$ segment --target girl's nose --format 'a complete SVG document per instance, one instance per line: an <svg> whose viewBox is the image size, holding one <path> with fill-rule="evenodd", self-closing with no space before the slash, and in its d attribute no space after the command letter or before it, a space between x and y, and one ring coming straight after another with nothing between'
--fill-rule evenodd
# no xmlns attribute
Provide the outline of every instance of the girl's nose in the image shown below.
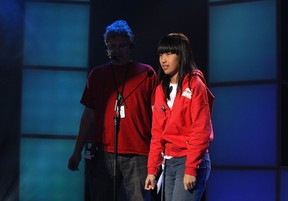
<svg viewBox="0 0 288 201"><path fill-rule="evenodd" d="M160 56L160 61L161 63L165 63L166 61L166 57L163 55Z"/></svg>

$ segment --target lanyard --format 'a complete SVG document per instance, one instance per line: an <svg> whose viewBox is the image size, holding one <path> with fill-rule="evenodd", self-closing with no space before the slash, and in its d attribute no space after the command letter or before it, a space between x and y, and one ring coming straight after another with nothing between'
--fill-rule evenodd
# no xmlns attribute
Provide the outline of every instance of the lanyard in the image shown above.
<svg viewBox="0 0 288 201"><path fill-rule="evenodd" d="M112 72L114 87L117 94L117 96L116 100L122 102L124 99L123 95L124 91L125 84L126 82L129 69L130 65L128 64L126 68L126 69L123 80L122 85L121 92L119 92L118 87L118 85L116 79L114 70L114 66L112 66Z"/></svg>

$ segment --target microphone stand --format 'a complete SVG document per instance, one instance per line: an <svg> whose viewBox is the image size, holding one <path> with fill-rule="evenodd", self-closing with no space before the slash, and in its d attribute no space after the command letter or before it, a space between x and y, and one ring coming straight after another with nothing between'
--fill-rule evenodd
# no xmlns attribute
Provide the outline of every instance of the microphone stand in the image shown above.
<svg viewBox="0 0 288 201"><path fill-rule="evenodd" d="M125 104L126 99L141 85L147 78L151 77L154 73L154 71L150 70L149 72L148 70L146 77L139 83L138 84L124 99L120 101L120 106L123 102Z"/></svg>
<svg viewBox="0 0 288 201"><path fill-rule="evenodd" d="M154 73L155 72L151 70L149 71L148 71L146 76L130 93L123 99L121 95L119 93L118 95L116 103L116 114L114 117L114 153L113 164L114 164L113 168L114 190L113 188L114 194L114 201L117 201L118 197L117 199L117 183L118 180L117 175L117 166L118 148L118 137L120 122L121 117L120 113L120 109L123 102L125 104L126 99L148 78L151 77Z"/></svg>
<svg viewBox="0 0 288 201"><path fill-rule="evenodd" d="M114 194L114 201L117 201L117 183L117 165L118 147L118 137L120 121L120 114L121 100L119 94L117 98L116 109L116 115L114 117L114 155L113 166L114 188L113 186Z"/></svg>

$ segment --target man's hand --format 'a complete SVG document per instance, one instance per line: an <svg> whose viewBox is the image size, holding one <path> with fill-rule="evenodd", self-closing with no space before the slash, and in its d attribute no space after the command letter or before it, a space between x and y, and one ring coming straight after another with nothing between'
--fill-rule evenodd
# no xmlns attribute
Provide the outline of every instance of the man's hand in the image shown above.
<svg viewBox="0 0 288 201"><path fill-rule="evenodd" d="M78 167L81 160L81 154L73 153L70 158L68 162L68 168L72 171L78 171L79 169Z"/></svg>

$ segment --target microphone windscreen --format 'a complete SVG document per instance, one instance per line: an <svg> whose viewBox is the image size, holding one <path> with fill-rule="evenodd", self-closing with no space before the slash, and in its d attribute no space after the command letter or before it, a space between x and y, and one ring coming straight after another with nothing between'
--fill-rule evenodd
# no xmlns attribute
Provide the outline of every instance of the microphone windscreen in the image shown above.
<svg viewBox="0 0 288 201"><path fill-rule="evenodd" d="M147 73L147 77L149 77L153 76L154 72L153 70L149 70Z"/></svg>

